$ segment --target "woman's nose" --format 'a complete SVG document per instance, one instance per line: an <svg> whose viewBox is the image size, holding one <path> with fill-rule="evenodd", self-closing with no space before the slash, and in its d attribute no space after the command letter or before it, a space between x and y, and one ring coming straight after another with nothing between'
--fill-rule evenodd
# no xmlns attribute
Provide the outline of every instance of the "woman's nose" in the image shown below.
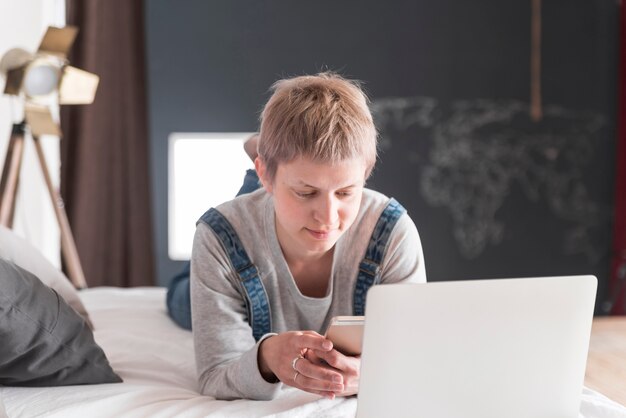
<svg viewBox="0 0 626 418"><path fill-rule="evenodd" d="M328 226L334 226L337 224L339 216L338 217L339 203L334 197L322 197L319 201L317 206L315 210L315 217L316 221L323 225Z"/></svg>

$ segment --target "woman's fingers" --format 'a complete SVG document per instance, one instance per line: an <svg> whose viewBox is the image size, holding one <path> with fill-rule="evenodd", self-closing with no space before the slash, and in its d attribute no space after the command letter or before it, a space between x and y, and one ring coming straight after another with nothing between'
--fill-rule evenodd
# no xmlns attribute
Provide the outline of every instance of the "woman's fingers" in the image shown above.
<svg viewBox="0 0 626 418"><path fill-rule="evenodd" d="M358 393L359 381L360 357L346 356L332 348L332 343L319 334L311 331L305 332L295 332L282 334L276 337L285 337L278 346L282 353L281 358L281 370L276 374L280 380L287 384L308 392L333 399L336 396L349 396ZM284 360L286 355L288 361Z"/></svg>
<svg viewBox="0 0 626 418"><path fill-rule="evenodd" d="M294 382L296 386L304 390L311 392L313 391L318 392L327 392L340 393L344 390L344 386L340 383L336 383L331 380L323 380L315 378L309 377L302 373L297 372L294 376Z"/></svg>
<svg viewBox="0 0 626 418"><path fill-rule="evenodd" d="M321 364L328 364L323 360L316 354L315 350L308 350L307 352L303 354L304 357L311 362L311 363L320 365Z"/></svg>
<svg viewBox="0 0 626 418"><path fill-rule="evenodd" d="M349 396L358 393L360 365L360 356L356 357L346 356L336 350L328 351L311 351L307 352L306 357L325 365L327 368L340 374L343 378L343 384L344 388L342 392L336 393L337 396Z"/></svg>
<svg viewBox="0 0 626 418"><path fill-rule="evenodd" d="M360 366L360 356L347 356L343 354L336 350L324 351L317 350L307 354L310 357L314 354L319 360L324 362L333 368L338 369L344 371L349 371L353 372L355 368Z"/></svg>
<svg viewBox="0 0 626 418"><path fill-rule="evenodd" d="M332 350L333 346L331 341L320 335L316 333L310 332L302 333L296 337L296 346L301 349L311 349L319 351L324 352Z"/></svg>
<svg viewBox="0 0 626 418"><path fill-rule="evenodd" d="M339 372L333 370L323 363L317 364L313 363L307 359L310 353L319 352L327 352L332 350L332 342L312 331L299 333L295 337L295 344L298 354L291 360L290 364L293 374L292 385L305 391L332 399L339 393L344 392L343 378Z"/></svg>
<svg viewBox="0 0 626 418"><path fill-rule="evenodd" d="M343 376L339 371L330 367L323 363L315 363L310 361L306 358L302 358L300 361L296 362L296 371L309 378L328 383L343 385ZM336 390L334 389L329 389L323 388L327 390Z"/></svg>
<svg viewBox="0 0 626 418"><path fill-rule="evenodd" d="M267 338L260 346L259 359L259 367L264 376L271 373L284 383L312 393L332 399L338 394L344 393L346 388L344 378L339 370L334 369L319 359L321 354L328 356L330 352L335 351L331 342L319 334L311 331L302 332L288 332ZM309 358L318 359L319 361L311 362Z"/></svg>

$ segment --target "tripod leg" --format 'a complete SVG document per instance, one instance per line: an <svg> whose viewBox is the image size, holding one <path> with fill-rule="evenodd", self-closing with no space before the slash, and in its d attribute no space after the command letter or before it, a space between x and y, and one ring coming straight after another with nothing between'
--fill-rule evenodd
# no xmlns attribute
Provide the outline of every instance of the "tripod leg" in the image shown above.
<svg viewBox="0 0 626 418"><path fill-rule="evenodd" d="M86 288L87 286L73 236L65 210L63 201L59 193L54 189L50 175L45 161L45 157L38 137L33 135L35 146L44 177L53 205L60 229L62 249L63 256L68 268L69 277L76 288Z"/></svg>
<svg viewBox="0 0 626 418"><path fill-rule="evenodd" d="M12 228L15 207L17 190L24 146L24 133L25 125L23 121L22 123L13 125L11 136L4 163L2 175L0 182L0 224L9 228Z"/></svg>

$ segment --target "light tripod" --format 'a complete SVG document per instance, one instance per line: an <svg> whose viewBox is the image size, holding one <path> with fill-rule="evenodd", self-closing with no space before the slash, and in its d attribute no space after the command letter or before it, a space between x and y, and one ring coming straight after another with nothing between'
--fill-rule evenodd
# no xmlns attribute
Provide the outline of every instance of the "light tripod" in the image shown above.
<svg viewBox="0 0 626 418"><path fill-rule="evenodd" d="M9 228L12 227L15 209L17 191L19 184L19 176L24 153L25 135L27 123L25 121L13 125L0 182L0 224ZM83 271L62 199L59 193L53 186L39 137L33 133L32 136L39 162L60 229L62 253L68 272L69 277L76 288L83 288L87 287Z"/></svg>

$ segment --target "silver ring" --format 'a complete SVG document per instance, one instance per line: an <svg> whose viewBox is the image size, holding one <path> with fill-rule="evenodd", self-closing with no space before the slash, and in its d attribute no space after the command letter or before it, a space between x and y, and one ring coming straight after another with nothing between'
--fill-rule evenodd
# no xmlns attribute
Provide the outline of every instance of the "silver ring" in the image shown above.
<svg viewBox="0 0 626 418"><path fill-rule="evenodd" d="M305 358L301 355L299 355L293 359L292 362L292 369L296 371L297 371L296 366L296 364L299 360Z"/></svg>
<svg viewBox="0 0 626 418"><path fill-rule="evenodd" d="M296 371L296 372L293 378L294 383L297 383L296 380L298 376L300 373Z"/></svg>

